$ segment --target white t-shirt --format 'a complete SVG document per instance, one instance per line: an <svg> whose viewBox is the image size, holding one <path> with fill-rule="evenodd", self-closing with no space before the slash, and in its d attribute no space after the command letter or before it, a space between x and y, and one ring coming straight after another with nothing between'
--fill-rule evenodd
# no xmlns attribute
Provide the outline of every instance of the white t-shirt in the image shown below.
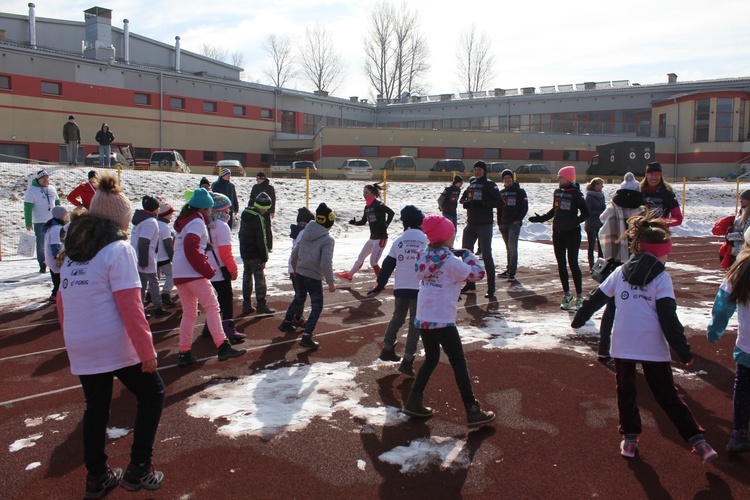
<svg viewBox="0 0 750 500"><path fill-rule="evenodd" d="M87 262L73 262L67 257L61 270L60 293L62 297L64 312L63 334L72 372L75 376L104 373L141 363L128 335L114 298L114 292L141 287L134 249L126 241L118 240L101 249L94 258Z"/></svg>
<svg viewBox="0 0 750 500"><path fill-rule="evenodd" d="M148 264L145 268L138 267L139 272L146 274L156 273L157 263L157 248L160 238L158 223L155 217L149 217L133 227L131 237L131 244L136 250L137 257L138 243L141 238L149 239Z"/></svg>
<svg viewBox="0 0 750 500"><path fill-rule="evenodd" d="M738 302L737 305L738 325L739 323L736 346L745 353L750 353L750 307L746 304ZM733 288L731 283L725 279L720 288L728 294L730 294Z"/></svg>
<svg viewBox="0 0 750 500"><path fill-rule="evenodd" d="M173 272L173 278L202 278L203 276L197 271L192 266L187 259L184 250L184 239L189 234L197 234L200 238L199 249L204 252L208 242L208 234L205 222L201 217L197 217L189 222L181 231L176 233L174 245Z"/></svg>
<svg viewBox="0 0 750 500"><path fill-rule="evenodd" d="M207 252L208 261L216 271L215 275L211 279L211 281L223 281L224 279L220 269L225 265L219 252L219 247L228 245L231 247L232 242L231 237L232 237L230 228L226 223L220 220L215 220L211 223L214 227L210 228L211 237L210 239L213 250Z"/></svg>
<svg viewBox="0 0 750 500"><path fill-rule="evenodd" d="M613 358L633 360L662 362L671 360L669 344L660 325L656 307L656 301L663 298L674 298L674 292L671 278L667 272L663 272L647 285L643 286L632 285L623 278L622 267L618 267L599 287L604 294L615 299L616 308L610 353Z"/></svg>
<svg viewBox="0 0 750 500"><path fill-rule="evenodd" d="M46 222L52 218L51 210L56 206L56 201L58 197L57 191L54 186L50 185L44 187L37 185L30 185L25 194L24 203L33 203L32 218L32 223L42 223Z"/></svg>
<svg viewBox="0 0 750 500"><path fill-rule="evenodd" d="M56 262L55 256L53 255L51 245L58 245L62 246L61 235L62 231L68 226L58 225L53 225L45 232L44 245L45 262L47 266L52 272L59 273L60 269Z"/></svg>
<svg viewBox="0 0 750 500"><path fill-rule="evenodd" d="M157 220L159 232L158 237L159 242L157 254L157 262L162 262L170 260L169 256L163 243L164 240L171 240L173 236L168 224L160 220Z"/></svg>
<svg viewBox="0 0 750 500"><path fill-rule="evenodd" d="M416 256L419 251L424 249L427 245L428 239L424 233L419 229L409 228L394 241L390 248L388 255L396 260L394 289L404 289L419 290L419 280L415 272L415 266Z"/></svg>
<svg viewBox="0 0 750 500"><path fill-rule="evenodd" d="M455 325L460 291L466 279L472 271L472 267L464 262L459 258L451 255L434 275L429 278L420 281L415 324L420 328L436 328Z"/></svg>

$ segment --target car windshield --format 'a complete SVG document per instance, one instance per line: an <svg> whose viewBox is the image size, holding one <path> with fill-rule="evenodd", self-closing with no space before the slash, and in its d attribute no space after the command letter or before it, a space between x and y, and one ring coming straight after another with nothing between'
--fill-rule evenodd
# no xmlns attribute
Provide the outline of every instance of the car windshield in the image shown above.
<svg viewBox="0 0 750 500"><path fill-rule="evenodd" d="M153 153L151 159L153 161L159 161L163 159L167 159L171 161L175 158L174 157L172 153L168 152L164 152L160 153Z"/></svg>
<svg viewBox="0 0 750 500"><path fill-rule="evenodd" d="M370 167L370 163L365 160L357 160L353 161L349 161L347 165L347 166L352 167Z"/></svg>
<svg viewBox="0 0 750 500"><path fill-rule="evenodd" d="M309 169L310 168L314 168L314 164L313 162L305 161L299 161L294 163L295 168L305 168Z"/></svg>
<svg viewBox="0 0 750 500"><path fill-rule="evenodd" d="M397 167L411 167L413 164L411 158L397 158L393 164Z"/></svg>

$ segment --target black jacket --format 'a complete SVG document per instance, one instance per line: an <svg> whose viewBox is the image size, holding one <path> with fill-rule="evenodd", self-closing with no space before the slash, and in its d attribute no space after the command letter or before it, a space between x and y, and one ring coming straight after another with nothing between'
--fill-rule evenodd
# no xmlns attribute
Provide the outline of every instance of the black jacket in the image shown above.
<svg viewBox="0 0 750 500"><path fill-rule="evenodd" d="M235 185L231 181L227 181L220 177L212 184L211 188L213 192L223 194L228 197L231 203L231 213L239 213L239 205Z"/></svg>
<svg viewBox="0 0 750 500"><path fill-rule="evenodd" d="M387 230L395 215L392 209L383 204L379 199L375 199L370 205L365 207L363 216L360 220L352 219L350 223L356 225L361 226L369 223L370 233L370 239L383 239L388 237Z"/></svg>
<svg viewBox="0 0 750 500"><path fill-rule="evenodd" d="M110 145L114 141L114 137L113 133L108 129L106 132L102 129L96 133L95 138L96 142L101 145Z"/></svg>
<svg viewBox="0 0 750 500"><path fill-rule="evenodd" d="M257 183L251 188L250 196L250 200L254 200L261 192L265 192L271 198L272 204L270 209L265 214L275 214L276 202L275 188L271 185L269 179L265 179L263 182Z"/></svg>
<svg viewBox="0 0 750 500"><path fill-rule="evenodd" d="M502 201L499 188L496 183L488 179L486 175L479 177L472 177L468 188L464 190L460 202L467 211L467 224L471 225L492 224L494 219L493 211L501 205Z"/></svg>
<svg viewBox="0 0 750 500"><path fill-rule="evenodd" d="M457 212L458 201L462 190L453 183L445 188L438 199L438 205L442 213L447 214L456 214Z"/></svg>
<svg viewBox="0 0 750 500"><path fill-rule="evenodd" d="M518 182L514 182L511 187L502 189L500 192L502 203L497 209L497 221L498 225L515 223L517 221L522 222L526 216L528 211L528 199L525 190L521 188Z"/></svg>
<svg viewBox="0 0 750 500"><path fill-rule="evenodd" d="M239 233L240 255L243 260L259 260L266 263L268 259L268 252L266 240L265 224L265 220L262 214L253 207L248 207L242 211Z"/></svg>
<svg viewBox="0 0 750 500"><path fill-rule="evenodd" d="M553 207L544 215L538 215L528 218L532 222L545 222L554 218L553 225L553 231L570 231L575 229L588 218L588 211L579 184L574 183L570 186L565 188L557 188L554 193Z"/></svg>

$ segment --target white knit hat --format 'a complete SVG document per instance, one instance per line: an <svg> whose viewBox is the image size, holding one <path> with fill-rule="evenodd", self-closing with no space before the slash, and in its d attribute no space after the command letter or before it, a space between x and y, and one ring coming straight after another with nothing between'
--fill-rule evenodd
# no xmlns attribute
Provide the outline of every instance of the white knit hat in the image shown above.
<svg viewBox="0 0 750 500"><path fill-rule="evenodd" d="M623 181L620 185L620 189L626 189L636 191L640 191L640 185L632 172L627 172L624 177Z"/></svg>

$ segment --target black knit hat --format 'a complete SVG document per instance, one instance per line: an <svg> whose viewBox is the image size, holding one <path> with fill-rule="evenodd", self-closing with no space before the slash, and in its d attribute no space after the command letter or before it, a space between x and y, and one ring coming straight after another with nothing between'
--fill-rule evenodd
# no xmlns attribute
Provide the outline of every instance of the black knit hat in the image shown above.
<svg viewBox="0 0 750 500"><path fill-rule="evenodd" d="M420 209L413 205L407 205L400 211L401 220L403 224L405 229L410 228L420 228L425 217L423 213Z"/></svg>
<svg viewBox="0 0 750 500"><path fill-rule="evenodd" d="M452 183L455 185L459 183L460 181L461 183L463 182L463 178L459 175L455 175L455 176Z"/></svg>
<svg viewBox="0 0 750 500"><path fill-rule="evenodd" d="M475 162L473 166L473 168L478 168L476 167L482 168L486 173L487 167L487 166L485 162L480 160L476 162Z"/></svg>
<svg viewBox="0 0 750 500"><path fill-rule="evenodd" d="M333 226L335 217L334 213L325 203L321 203L316 210L316 222L326 228L329 228Z"/></svg>
<svg viewBox="0 0 750 500"><path fill-rule="evenodd" d="M662 172L662 167L660 163L658 162L652 162L647 165L645 172L647 174L653 172Z"/></svg>
<svg viewBox="0 0 750 500"><path fill-rule="evenodd" d="M750 201L750 190L746 190L741 193L740 198L743 199Z"/></svg>
<svg viewBox="0 0 750 500"><path fill-rule="evenodd" d="M205 177L200 178L199 187L203 187L205 185L211 186L211 182Z"/></svg>
<svg viewBox="0 0 750 500"><path fill-rule="evenodd" d="M144 210L151 212L157 211L159 208L159 201L154 197L150 195L144 195L142 198L142 206Z"/></svg>
<svg viewBox="0 0 750 500"><path fill-rule="evenodd" d="M514 176L514 174L512 170L508 169L504 169L501 173L501 179L504 179L506 176L510 176L512 179Z"/></svg>
<svg viewBox="0 0 750 500"><path fill-rule="evenodd" d="M315 220L315 215L306 207L302 207L298 209L296 221L298 223L308 223L311 221Z"/></svg>

